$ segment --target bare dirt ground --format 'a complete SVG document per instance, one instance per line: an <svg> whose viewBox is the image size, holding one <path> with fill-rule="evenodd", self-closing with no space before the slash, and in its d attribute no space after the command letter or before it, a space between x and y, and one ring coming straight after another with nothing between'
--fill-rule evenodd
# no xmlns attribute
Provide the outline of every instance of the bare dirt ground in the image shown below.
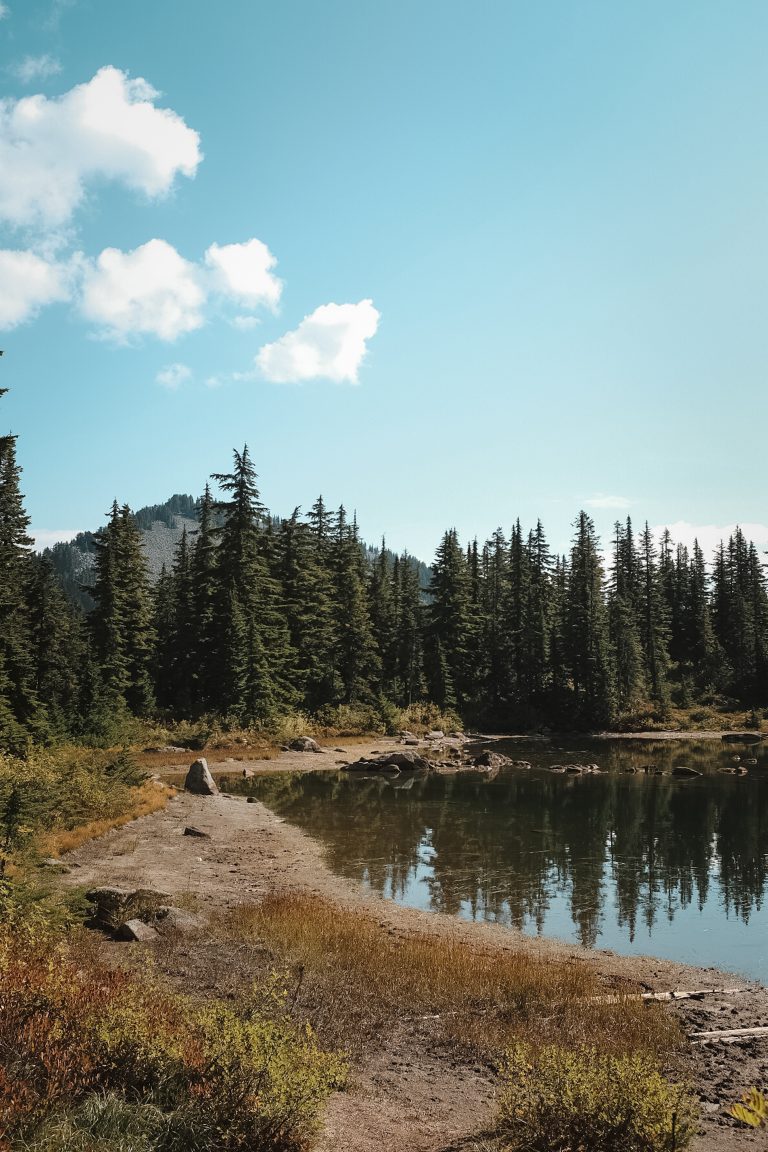
<svg viewBox="0 0 768 1152"><path fill-rule="evenodd" d="M258 803L231 796L198 797L179 792L166 809L115 830L66 857L64 882L88 888L100 885L155 888L213 915L241 903L253 903L269 891L297 890L319 894L349 906L373 909L379 922L397 932L415 931L483 943L506 950L520 948L586 965L608 978L637 981L647 990L666 991L721 987L745 989L739 994L676 1002L667 1008L680 1016L685 1032L768 1025L768 989L712 969L698 969L653 958L627 958L558 941L533 939L495 925L477 924L397 906L330 872L319 844ZM334 1097L329 1106L319 1152L480 1152L488 1146L481 1135L493 1119L494 1073L442 1045L431 1022L402 1021L355 1069L351 1089ZM689 1075L702 1101L703 1127L694 1152L736 1152L768 1147L767 1138L735 1124L723 1110L751 1086L768 1083L768 1036L693 1045L688 1058ZM247 961L230 942L193 938L158 959L162 967L180 983L199 978L199 956L206 955L210 976L206 987L220 995L230 994L248 976ZM392 749L396 741L381 738L371 741L338 741L323 754L285 752L266 762L226 757L210 764L214 772L310 770ZM210 835L208 840L183 835L188 824ZM114 945L124 955L138 951L142 945ZM164 778L179 770L175 764Z"/></svg>

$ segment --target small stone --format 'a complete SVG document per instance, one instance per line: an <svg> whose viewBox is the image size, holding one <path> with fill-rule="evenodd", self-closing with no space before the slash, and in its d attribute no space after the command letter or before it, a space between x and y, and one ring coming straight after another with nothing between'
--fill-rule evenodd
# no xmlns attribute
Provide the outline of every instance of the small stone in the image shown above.
<svg viewBox="0 0 768 1152"><path fill-rule="evenodd" d="M184 828L183 836L211 839L210 834L204 832L193 826L188 826Z"/></svg>
<svg viewBox="0 0 768 1152"><path fill-rule="evenodd" d="M156 929L138 919L132 919L125 922L118 927L115 932L115 937L120 940L148 943L158 939L158 934Z"/></svg>

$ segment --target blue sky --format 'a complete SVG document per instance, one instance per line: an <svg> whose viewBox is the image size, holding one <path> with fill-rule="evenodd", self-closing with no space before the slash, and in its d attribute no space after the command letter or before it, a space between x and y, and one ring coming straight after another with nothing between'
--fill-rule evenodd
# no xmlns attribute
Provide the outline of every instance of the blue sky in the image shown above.
<svg viewBox="0 0 768 1152"><path fill-rule="evenodd" d="M566 547L578 508L586 506L605 535L616 517L673 525L678 538L711 541L736 521L768 544L761 434L766 423L768 342L767 6L761 3L527 4L504 0L227 1L215 7L195 0L6 0L0 25L0 345L5 348L0 426L16 432L27 507L39 535L98 527L114 497L138 507L180 491L200 493L210 472L227 470L233 448L249 442L267 505L284 515L318 496L356 509L364 536L430 558L443 530L455 525L463 538L541 516L554 547Z"/></svg>

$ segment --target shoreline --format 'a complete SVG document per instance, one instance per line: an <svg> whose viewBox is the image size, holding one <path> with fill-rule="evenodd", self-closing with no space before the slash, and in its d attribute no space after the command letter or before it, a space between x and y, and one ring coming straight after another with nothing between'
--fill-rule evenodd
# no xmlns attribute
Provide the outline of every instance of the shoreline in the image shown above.
<svg viewBox="0 0 768 1152"><path fill-rule="evenodd" d="M768 1024L768 988L721 971L650 956L624 956L608 950L591 949L556 938L529 936L514 928L405 907L330 871L322 844L263 805L238 796L200 797L178 792L165 809L118 828L64 856L63 884L91 887L103 885L161 890L180 902L190 901L212 919L235 905L255 903L269 892L299 891L320 896L370 915L394 934L419 934L502 952L523 951L539 958L581 963L603 979L654 993L720 987L745 989L738 995L670 1003L685 1032ZM479 1128L491 1106L493 1087L487 1070L442 1065L426 1068L425 1058L404 1069L402 1048L387 1053L391 1066L383 1074L380 1055L357 1074L355 1091L333 1099L321 1152L372 1152L385 1146L389 1152L438 1152L466 1134L473 1116ZM737 1101L752 1084L764 1084L768 1041L741 1040L734 1044L715 1043L692 1048L685 1066L702 1099L704 1135L693 1143L694 1152L727 1152L737 1138L744 1150L760 1147L763 1138L737 1128L722 1113L723 1106ZM392 737L338 742L324 753L284 752L268 760L227 757L209 762L216 777L245 770L260 773L338 768L337 759L367 756L401 746ZM183 835L189 824L211 837L203 840ZM117 958L139 945L109 944ZM439 1107L433 1101L436 1080L446 1088ZM166 782L180 770L171 766L156 774Z"/></svg>

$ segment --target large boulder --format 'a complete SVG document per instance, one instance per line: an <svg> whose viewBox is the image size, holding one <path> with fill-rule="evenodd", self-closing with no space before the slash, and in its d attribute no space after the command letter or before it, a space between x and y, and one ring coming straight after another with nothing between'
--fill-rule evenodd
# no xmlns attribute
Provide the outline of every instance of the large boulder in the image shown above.
<svg viewBox="0 0 768 1152"><path fill-rule="evenodd" d="M127 921L148 919L154 916L160 907L168 903L170 898L167 894L148 889L129 890L116 887L104 887L89 890L85 896L94 906L93 918L99 926L114 930Z"/></svg>
<svg viewBox="0 0 768 1152"><path fill-rule="evenodd" d="M290 750L305 752L321 753L322 750L317 742L309 737L303 736L292 740L288 746Z"/></svg>
<svg viewBox="0 0 768 1152"><path fill-rule="evenodd" d="M210 772L206 759L202 757L194 761L187 773L184 786L185 790L197 795L212 796L218 794L219 790Z"/></svg>

